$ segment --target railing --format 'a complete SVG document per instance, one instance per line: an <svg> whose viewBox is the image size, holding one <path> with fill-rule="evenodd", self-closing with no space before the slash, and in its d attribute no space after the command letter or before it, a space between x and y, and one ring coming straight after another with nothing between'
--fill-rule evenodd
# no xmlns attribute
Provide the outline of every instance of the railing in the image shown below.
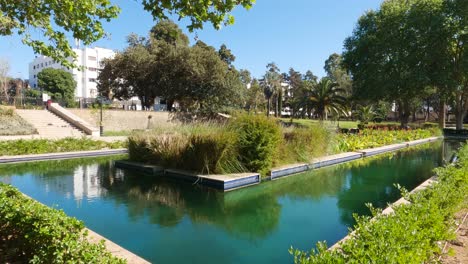
<svg viewBox="0 0 468 264"><path fill-rule="evenodd" d="M19 96L10 96L8 97L4 96L0 96L0 105L3 105L14 106L19 109L33 109L44 108L45 106L44 101L43 103L42 98L27 97Z"/></svg>

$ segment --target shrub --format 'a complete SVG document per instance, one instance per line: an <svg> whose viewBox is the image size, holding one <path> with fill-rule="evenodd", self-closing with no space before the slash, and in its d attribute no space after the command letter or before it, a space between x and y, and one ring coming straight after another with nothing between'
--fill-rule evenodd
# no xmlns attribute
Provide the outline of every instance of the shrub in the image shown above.
<svg viewBox="0 0 468 264"><path fill-rule="evenodd" d="M280 163L310 162L312 158L319 156L326 155L330 143L331 133L326 129L318 124L305 128L284 129L283 135L284 137L283 144L279 147L281 148L279 160Z"/></svg>
<svg viewBox="0 0 468 264"><path fill-rule="evenodd" d="M228 173L241 172L245 170L238 160L237 157L238 155L236 143L236 137L234 133L226 131L221 133L219 132L210 133L202 135L198 134L191 135L189 141L189 146L183 154L182 161L183 165L188 169L204 173Z"/></svg>
<svg viewBox="0 0 468 264"><path fill-rule="evenodd" d="M4 257L6 261L40 263L125 263L125 261L112 256L105 248L104 243L95 244L88 242L84 233L84 224L76 219L66 216L64 212L47 207L23 195L15 188L6 184L0 183L0 236L8 254Z"/></svg>
<svg viewBox="0 0 468 264"><path fill-rule="evenodd" d="M317 250L313 250L309 253L291 249L290 251L294 256L295 263L426 263L434 260L434 254L440 253L441 248L437 242L453 238L453 215L467 197L468 189L468 144L459 151L459 161L457 165L450 165L446 167L437 169L438 183L422 191L409 195L403 190L405 197L413 203L394 206L394 214L384 215L380 211L370 207L374 218L366 216L355 216L357 223L354 228L355 232L350 238L342 243L339 250L327 250L326 243L317 243Z"/></svg>
<svg viewBox="0 0 468 264"><path fill-rule="evenodd" d="M281 143L282 139L281 129L274 119L270 119L261 115L250 115L244 114L236 117L231 123L232 130L237 134L237 145L239 153L239 161L244 165L247 170L264 174L273 166L275 160L277 160L279 147Z"/></svg>

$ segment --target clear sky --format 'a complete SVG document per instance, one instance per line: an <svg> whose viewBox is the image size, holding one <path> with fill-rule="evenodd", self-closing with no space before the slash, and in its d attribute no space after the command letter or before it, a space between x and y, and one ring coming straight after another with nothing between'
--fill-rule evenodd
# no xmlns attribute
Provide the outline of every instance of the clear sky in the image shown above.
<svg viewBox="0 0 468 264"><path fill-rule="evenodd" d="M264 73L269 62L275 62L282 72L287 72L291 67L303 73L310 69L316 75L320 77L325 74L323 68L324 62L330 54L342 51L344 38L350 36L358 18L368 10L378 8L383 0L257 0L256 4L248 11L238 7L233 14L236 20L235 24L215 31L208 23L203 30L199 30L195 33L189 33L185 27L187 21L176 21L194 44L196 35L204 42L217 48L224 43L231 49L236 58L234 65L239 69L248 69L254 77L261 77ZM154 24L151 15L143 10L139 0L112 0L121 7L122 11L118 18L104 25L106 31L110 34L109 38L101 40L92 45L111 49L120 50L126 47L125 37L132 32L146 36L149 30ZM11 64L10 76L28 78L28 63L34 59L34 53L30 48L22 44L19 36L2 37L0 39L0 58L7 59Z"/></svg>

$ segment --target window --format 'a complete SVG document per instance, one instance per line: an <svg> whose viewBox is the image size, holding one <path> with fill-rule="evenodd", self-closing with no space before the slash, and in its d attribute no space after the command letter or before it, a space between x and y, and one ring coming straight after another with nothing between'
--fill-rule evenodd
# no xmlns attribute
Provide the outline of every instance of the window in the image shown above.
<svg viewBox="0 0 468 264"><path fill-rule="evenodd" d="M36 78L36 75L34 75L33 78Z"/></svg>
<svg viewBox="0 0 468 264"><path fill-rule="evenodd" d="M96 79L94 78L89 78L88 81L91 82L96 82Z"/></svg>
<svg viewBox="0 0 468 264"><path fill-rule="evenodd" d="M44 65L45 64L41 63L41 67L44 67Z"/></svg>
<svg viewBox="0 0 468 264"><path fill-rule="evenodd" d="M32 85L35 87L33 88L36 88L36 84Z"/></svg>
<svg viewBox="0 0 468 264"><path fill-rule="evenodd" d="M33 68L34 69L37 67L34 65Z"/></svg>
<svg viewBox="0 0 468 264"><path fill-rule="evenodd" d="M88 70L93 72L97 71L97 68L91 67L89 67Z"/></svg>
<svg viewBox="0 0 468 264"><path fill-rule="evenodd" d="M88 56L88 60L92 61L96 61L96 57L94 56Z"/></svg>

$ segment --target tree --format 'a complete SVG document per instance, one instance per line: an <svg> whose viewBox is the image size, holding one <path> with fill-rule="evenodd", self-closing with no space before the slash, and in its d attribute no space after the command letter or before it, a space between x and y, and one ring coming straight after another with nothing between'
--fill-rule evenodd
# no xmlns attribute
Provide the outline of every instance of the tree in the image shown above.
<svg viewBox="0 0 468 264"><path fill-rule="evenodd" d="M353 82L354 94L357 98L369 100L377 100L382 99L390 101L394 99L397 103L402 128L407 127L411 110L411 104L410 99L418 98L422 91L427 85L427 81L417 65L418 54L410 51L416 48L417 38L413 31L405 29L404 21L409 14L405 1L399 0L384 1L378 12L371 11L360 18L352 37L347 38L345 42L344 62L353 75Z"/></svg>
<svg viewBox="0 0 468 264"><path fill-rule="evenodd" d="M300 109L299 108L300 97L303 97L303 93L302 95L301 90L303 83L303 77L301 73L297 71L296 71L292 68L290 68L288 73L285 79L287 82L290 88L288 92L285 97L292 112L291 117L295 116L296 112Z"/></svg>
<svg viewBox="0 0 468 264"><path fill-rule="evenodd" d="M149 40L144 40L137 36L131 36L128 48L116 55L114 59L106 60L99 78L98 90L104 95L120 99L126 99L137 95L146 107L150 107L154 102L155 97L159 96L166 99L168 110L172 111L173 104L177 101L179 106L179 111L183 113L183 117L208 116L231 107L239 108L245 106L246 87L241 80L241 75L234 67L230 67L220 56L216 49L199 40L194 46L190 47L187 36L180 30L176 24L170 21L162 21L151 29Z"/></svg>
<svg viewBox="0 0 468 264"><path fill-rule="evenodd" d="M76 66L67 60L68 57L76 58L65 33L70 32L72 37L88 45L106 35L102 27L101 20L109 21L117 16L120 11L119 7L112 4L110 0L83 0L79 1L65 0L58 1L52 0L23 1L11 0L2 0L0 4L0 36L7 36L15 34L23 36L23 43L33 48L35 53L50 57L68 67ZM186 17L192 22L188 25L190 31L203 28L203 22L210 22L217 30L223 25L228 25L234 23L234 17L229 14L236 6L240 5L247 9L251 8L255 0L247 0L225 1L221 0L207 1L165 0L142 0L143 8L151 13L154 19L158 21L168 19L168 16L173 14L178 15L180 19ZM43 36L36 39L30 34L30 30L40 32ZM44 37L48 42L43 41Z"/></svg>
<svg viewBox="0 0 468 264"><path fill-rule="evenodd" d="M250 87L247 92L247 108L248 112L253 110L256 114L258 110L258 108L262 109L264 108L265 96L262 87L261 87L259 82L257 79L253 79L251 83Z"/></svg>
<svg viewBox="0 0 468 264"><path fill-rule="evenodd" d="M328 120L328 114L332 112L336 113L340 113L342 108L346 103L346 98L341 95L343 93L343 89L340 88L336 82L332 82L329 78L322 78L318 84L311 87L311 88L308 92L308 99L313 107L320 120Z"/></svg>
<svg viewBox="0 0 468 264"><path fill-rule="evenodd" d="M267 71L263 77L260 83L264 90L264 93L267 100L267 116L271 115L270 114L271 108L271 100L275 95L275 116L278 117L278 101L281 100L281 95L282 91L281 82L282 78L280 72L279 74L279 69L275 63L271 62L271 63L267 64Z"/></svg>
<svg viewBox="0 0 468 264"><path fill-rule="evenodd" d="M411 111L411 105L415 99L423 100L435 86L440 97L441 109L445 108L445 100L453 98L453 105L457 118L457 128L461 128L464 117L468 109L467 62L465 48L467 40L466 29L468 25L467 21L468 3L462 0L390 0L384 2L379 10L369 12L360 18L358 25L353 34L345 42L344 62L352 74L355 93L368 99L377 99L395 100L399 107L401 125L406 127ZM441 125L444 123L442 118Z"/></svg>
<svg viewBox="0 0 468 264"><path fill-rule="evenodd" d="M9 97L8 90L8 84L9 82L8 73L10 69L10 66L8 61L3 59L0 59L0 91L2 96L6 96L5 97L8 102Z"/></svg>
<svg viewBox="0 0 468 264"><path fill-rule="evenodd" d="M324 70L326 71L327 77L333 81L338 83L341 89L345 90L345 95L348 97L352 95L352 82L351 78L343 66L342 60L342 56L336 53L332 53L329 57L325 62Z"/></svg>
<svg viewBox="0 0 468 264"><path fill-rule="evenodd" d="M66 71L59 69L47 68L38 73L38 84L39 88L46 92L50 93L53 99L59 100L63 99L70 102L74 99L76 84L76 82L73 78L72 74Z"/></svg>
<svg viewBox="0 0 468 264"><path fill-rule="evenodd" d="M225 44L222 44L218 52L219 55L222 61L223 60L225 62L230 66L235 61L235 57L232 53L230 49L229 50Z"/></svg>

